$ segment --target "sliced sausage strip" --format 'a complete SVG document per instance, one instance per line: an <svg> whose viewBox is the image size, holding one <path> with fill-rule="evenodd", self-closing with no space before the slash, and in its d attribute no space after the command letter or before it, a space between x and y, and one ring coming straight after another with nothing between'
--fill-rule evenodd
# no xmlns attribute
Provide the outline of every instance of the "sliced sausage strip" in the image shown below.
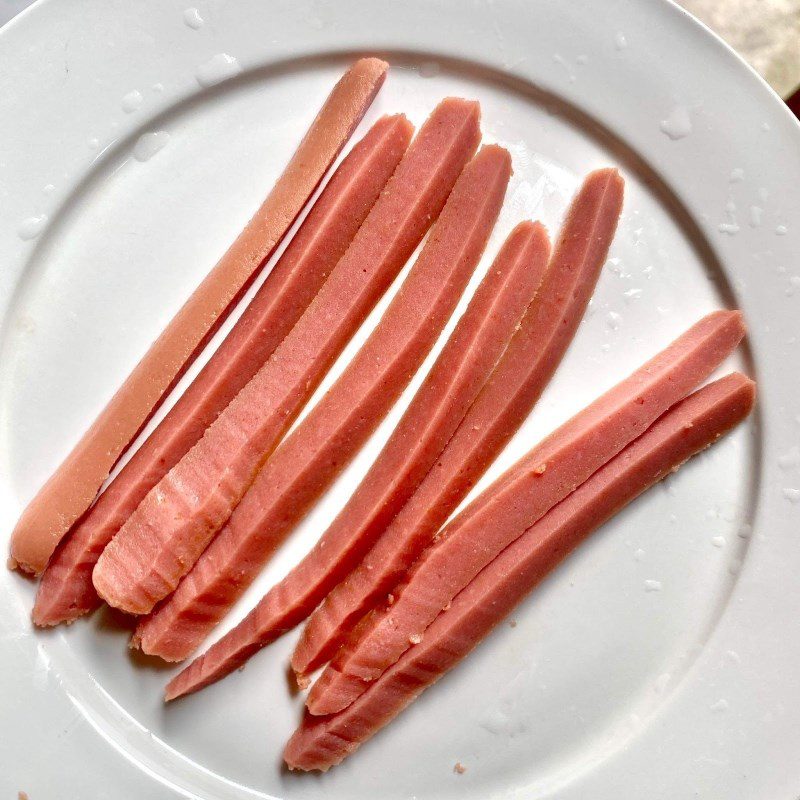
<svg viewBox="0 0 800 800"><path fill-rule="evenodd" d="M210 424L260 368L303 313L352 240L408 146L414 128L402 115L381 118L338 167L289 245L227 337L182 396L57 549L42 576L32 617L36 625L52 625L71 620L94 609L101 603L92 583L92 570L101 552L148 492L200 438Z"/></svg>
<svg viewBox="0 0 800 800"><path fill-rule="evenodd" d="M217 418L194 447L154 486L102 553L92 573L96 591L107 603L130 613L144 614L174 589L230 515L263 464L342 349L413 252L440 211L457 178L480 141L478 104L452 98L443 101L426 121L348 249L305 312L264 365Z"/></svg>
<svg viewBox="0 0 800 800"><path fill-rule="evenodd" d="M331 658L355 624L390 592L521 425L549 381L574 336L596 284L616 229L623 198L623 181L615 169L604 169L588 175L571 205L543 282L501 361L429 474L359 565L327 597L307 621L291 662L301 684L307 680L306 676Z"/></svg>
<svg viewBox="0 0 800 800"><path fill-rule="evenodd" d="M754 384L742 375L732 374L699 390L669 410L643 434L550 511L492 561L455 597L450 608L438 615L419 643L412 647L348 708L329 717L316 717L308 713L284 750L284 759L291 769L324 771L343 760L402 711L426 689L462 660L524 597L584 539L636 497L740 422L751 410L754 400Z"/></svg>
<svg viewBox="0 0 800 800"><path fill-rule="evenodd" d="M225 318L282 239L363 116L383 82L388 65L379 59L368 58L357 61L335 86L272 191L227 252L179 310L82 438L24 511L13 532L11 542L11 557L22 570L38 574L43 570L60 540L91 504L114 465Z"/></svg>
<svg viewBox="0 0 800 800"><path fill-rule="evenodd" d="M313 714L332 714L346 707L403 654L446 605L484 567L523 532L650 426L656 419L702 381L732 352L745 333L740 312L718 311L702 319L657 356L551 434L501 476L443 529L431 546L417 560L402 585L393 590L394 604L371 615L328 665L310 691L307 704Z"/></svg>

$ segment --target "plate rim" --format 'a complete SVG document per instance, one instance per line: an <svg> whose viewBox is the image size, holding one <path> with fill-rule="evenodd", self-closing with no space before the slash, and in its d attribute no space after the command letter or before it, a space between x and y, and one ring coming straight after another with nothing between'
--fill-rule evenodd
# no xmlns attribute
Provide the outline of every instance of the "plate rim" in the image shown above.
<svg viewBox="0 0 800 800"><path fill-rule="evenodd" d="M771 112L783 117L784 121L790 123L788 129L794 131L795 143L800 143L800 123L791 113L784 103L765 81L729 46L708 28L671 0L659 0L653 7L659 9L652 13L662 13L666 9L670 10L665 13L677 14L683 22L692 26L715 42L717 48L721 46L728 57L732 56L739 65L739 70L743 66L750 79L755 78L763 97L763 88L767 90L773 102ZM0 31L0 42L5 44L8 38L19 35L25 37L25 27L38 24L36 19L38 15L45 14L56 15L67 12L55 12L54 7L77 9L78 3L63 3L58 6L51 0L38 0L33 5L26 9L6 24ZM436 4L430 4L438 9L443 10L454 5L452 2L440 2ZM771 424L767 424L765 431L765 437L771 437L777 433L773 429ZM523 9L525 4L509 2L504 5L510 8ZM548 90L555 80L548 78L549 82L545 80L545 85ZM774 106L774 102L778 103L781 112ZM711 232L704 228L703 232L707 235ZM542 86L541 82L536 80L535 85ZM767 480L768 474L764 473L763 479ZM419 8L419 0L413 0ZM770 438L769 442L772 448L772 439ZM2 55L0 55L0 63L2 63ZM0 252L4 251L0 245ZM679 192L678 197L683 198Z"/></svg>

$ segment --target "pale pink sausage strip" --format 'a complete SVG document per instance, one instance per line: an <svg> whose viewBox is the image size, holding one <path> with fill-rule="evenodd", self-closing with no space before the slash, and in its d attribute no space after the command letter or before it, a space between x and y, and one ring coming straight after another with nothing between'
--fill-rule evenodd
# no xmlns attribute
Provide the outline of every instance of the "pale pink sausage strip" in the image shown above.
<svg viewBox="0 0 800 800"><path fill-rule="evenodd" d="M484 147L462 173L419 258L374 331L335 384L271 458L226 527L161 611L168 624L154 623L154 631L160 630L159 655L185 648L185 641L196 642L216 623L251 582L285 536L353 456L382 419L425 358L453 310L480 257L501 207L511 170L509 154L500 147ZM258 607L227 642L238 641L246 631L247 638L260 617ZM150 647L142 626L142 645Z"/></svg>
<svg viewBox="0 0 800 800"><path fill-rule="evenodd" d="M101 603L92 583L92 570L102 551L147 493L200 438L205 430L258 370L298 320L349 245L406 150L414 130L402 115L381 118L352 150L337 169L282 256L231 331L198 376L87 513L62 542L46 567L38 591L32 619L38 625L52 625L71 620L96 608Z"/></svg>
<svg viewBox="0 0 800 800"><path fill-rule="evenodd" d="M11 542L11 557L26 572L41 573L62 537L90 505L113 466L230 311L282 239L363 116L383 82L388 65L379 59L368 58L357 61L335 86L272 191L227 252L179 310L82 438L24 511L13 532Z"/></svg>
<svg viewBox="0 0 800 800"><path fill-rule="evenodd" d="M743 376L735 373L705 387L672 408L637 439L505 549L456 596L449 609L439 614L419 643L410 649L351 705L337 715L317 718L308 713L286 747L283 756L291 769L324 770L341 762L467 655L572 549L633 499L739 423L750 411L754 401L754 384Z"/></svg>
<svg viewBox="0 0 800 800"><path fill-rule="evenodd" d="M412 253L441 209L462 168L476 148L480 137L478 104L453 98L443 101L425 123L346 252L298 322L259 371L209 427L201 439L148 494L100 556L92 576L97 593L111 605L136 614L148 613L156 602L171 592L227 519L265 461L341 350Z"/></svg>
<svg viewBox="0 0 800 800"><path fill-rule="evenodd" d="M467 583L506 546L645 430L656 419L706 377L731 353L745 333L740 312L718 311L705 317L649 362L548 436L482 493L446 527L412 567L405 582L393 591L394 603L364 621L323 672L308 694L307 706L313 714L330 714L345 708L402 655L415 638L423 634L430 623Z"/></svg>
<svg viewBox="0 0 800 800"><path fill-rule="evenodd" d="M262 599L251 614L258 617L258 628L245 621L241 628L247 631L247 642L236 628L230 636L249 648L254 634L258 633L258 646L264 647L307 615L335 581L331 574L343 562L359 557L365 545L359 541L380 530L381 518L388 519L418 483L443 448L505 346L537 287L546 263L549 246L543 227L525 222L514 231L487 274L419 391L365 478L338 519L340 526L329 529L305 559ZM204 613L204 605L196 601L190 607L171 602L139 626L142 649L171 660L189 655L226 608L215 603L212 614ZM279 507L305 493L296 480L273 481L273 503ZM292 518L292 514L281 516L277 529L274 513L259 523L259 531L282 530ZM285 486L287 490L282 500L278 490ZM282 454L283 447L273 456L277 461ZM369 371L368 360L361 369Z"/></svg>
<svg viewBox="0 0 800 800"><path fill-rule="evenodd" d="M329 660L353 626L395 586L430 540L472 488L525 419L560 362L580 322L604 264L622 206L623 182L616 170L606 169L589 174L570 207L543 282L503 357L432 470L356 569L335 587L309 619L293 655L292 664L300 683L306 683L306 675Z"/></svg>

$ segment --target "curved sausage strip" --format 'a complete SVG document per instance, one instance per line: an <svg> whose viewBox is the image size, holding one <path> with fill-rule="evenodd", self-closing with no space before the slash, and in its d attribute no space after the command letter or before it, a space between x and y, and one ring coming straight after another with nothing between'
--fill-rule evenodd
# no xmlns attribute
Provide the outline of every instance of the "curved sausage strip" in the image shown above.
<svg viewBox="0 0 800 800"><path fill-rule="evenodd" d="M308 713L286 746L283 757L291 769L324 771L341 761L395 717L417 697L464 658L571 550L633 499L746 418L754 403L754 383L736 372L694 393L662 416L649 429L507 547L456 596L449 609L439 614L419 643L410 649L343 712L329 717L315 717Z"/></svg>
<svg viewBox="0 0 800 800"><path fill-rule="evenodd" d="M740 312L718 311L701 320L658 355L555 431L503 474L442 530L432 545L417 560L403 584L393 591L394 604L370 616L328 665L309 693L307 706L313 714L332 714L346 707L395 662L461 589L506 546L632 441L709 374L733 351L745 333Z"/></svg>
<svg viewBox="0 0 800 800"><path fill-rule="evenodd" d="M423 361L447 321L478 262L500 210L511 170L509 154L500 147L486 146L464 170L416 263L372 334L332 388L274 454L225 529L165 607L175 609L164 616L168 620L177 610L181 618L165 626L196 641L215 624L247 587L281 541L358 450L389 409ZM259 616L256 608L249 621ZM183 646L179 639L173 646Z"/></svg>
<svg viewBox="0 0 800 800"><path fill-rule="evenodd" d="M365 538L375 534L425 474L446 443L508 341L538 283L547 260L548 242L543 228L529 223L518 226L486 275L469 306L417 394L358 489L335 522L303 561L261 600L252 613L258 617L258 626L246 623L229 635L249 644L257 633L259 647L265 646L310 613L334 581L330 574L343 562L356 558ZM214 605L214 614L204 614L206 607L196 596L193 603L168 602L163 609L139 626L142 649L171 660L188 655L238 594ZM274 504L278 508L304 494L303 482L296 479L272 481ZM285 513L277 529L274 513L259 521L258 531L281 530L294 515ZM350 391L349 399L353 405L360 399ZM386 386L386 370L379 384ZM273 457L282 458L282 447ZM368 359L361 369L369 370ZM279 496L285 486L285 499ZM252 563L251 557L241 560Z"/></svg>
<svg viewBox="0 0 800 800"><path fill-rule="evenodd" d="M432 470L366 556L347 578L334 588L308 620L293 655L292 664L301 685L307 681L307 675L330 659L353 627L369 610L379 604L398 582L522 424L558 366L577 329L595 287L615 232L623 200L623 180L614 169L605 169L589 174L570 206L543 282L503 357Z"/></svg>
<svg viewBox="0 0 800 800"><path fill-rule="evenodd" d="M92 570L101 552L148 492L200 438L211 423L261 367L298 320L349 245L406 150L414 130L402 115L381 118L340 164L285 251L227 337L182 396L57 549L42 576L32 617L36 625L51 625L73 620L101 604L92 584Z"/></svg>
<svg viewBox="0 0 800 800"><path fill-rule="evenodd" d="M358 60L338 82L315 119L274 188L234 243L176 314L73 450L25 509L11 536L11 556L18 566L27 572L41 573L60 540L90 505L116 462L234 306L260 268L276 248L343 147L383 83L388 65L379 59L369 58Z"/></svg>
<svg viewBox="0 0 800 800"><path fill-rule="evenodd" d="M261 467L341 350L415 249L441 209L462 168L476 148L480 137L478 103L451 98L442 102L427 120L353 241L304 314L261 369L211 425L200 440L148 494L100 556L92 576L97 593L111 605L133 614L148 614L156 603L172 591L230 516Z"/></svg>

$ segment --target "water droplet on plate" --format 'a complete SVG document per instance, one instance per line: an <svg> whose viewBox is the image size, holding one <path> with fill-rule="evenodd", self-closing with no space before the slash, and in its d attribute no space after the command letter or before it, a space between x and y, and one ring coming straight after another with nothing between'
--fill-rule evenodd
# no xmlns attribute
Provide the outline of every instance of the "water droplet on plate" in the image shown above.
<svg viewBox="0 0 800 800"><path fill-rule="evenodd" d="M752 205L750 207L750 216L749 223L752 228L758 227L762 224L763 214L763 210L760 206Z"/></svg>
<svg viewBox="0 0 800 800"><path fill-rule="evenodd" d="M552 56L553 62L560 65L564 70L569 82L574 84L576 77L571 68L569 64L564 57L557 53Z"/></svg>
<svg viewBox="0 0 800 800"><path fill-rule="evenodd" d="M737 532L737 536L741 538L748 538L752 533L752 525L749 523L743 523Z"/></svg>
<svg viewBox="0 0 800 800"><path fill-rule="evenodd" d="M644 581L644 587L646 592L657 592L661 591L662 587L662 583L657 580L648 579Z"/></svg>
<svg viewBox="0 0 800 800"><path fill-rule="evenodd" d="M96 149L98 148L100 143L98 138L96 137L92 137L88 139L87 144L91 149Z"/></svg>
<svg viewBox="0 0 800 800"><path fill-rule="evenodd" d="M122 110L126 113L131 113L137 110L141 105L143 101L143 96L139 90L134 89L123 96L121 103Z"/></svg>
<svg viewBox="0 0 800 800"><path fill-rule="evenodd" d="M719 699L709 707L711 711L717 713L726 711L729 707L728 701L724 699Z"/></svg>
<svg viewBox="0 0 800 800"><path fill-rule="evenodd" d="M435 61L423 61L418 68L418 73L421 78L432 78L438 76L441 70L439 63Z"/></svg>
<svg viewBox="0 0 800 800"><path fill-rule="evenodd" d="M796 488L786 487L782 489L783 496L793 504L800 502L800 489Z"/></svg>
<svg viewBox="0 0 800 800"><path fill-rule="evenodd" d="M615 34L614 41L614 46L616 50L621 51L625 49L628 45L627 38L623 32L620 31Z"/></svg>
<svg viewBox="0 0 800 800"><path fill-rule="evenodd" d="M743 169L739 167L732 170L729 176L729 182L734 183L741 182L744 178L745 174Z"/></svg>
<svg viewBox="0 0 800 800"><path fill-rule="evenodd" d="M46 215L42 214L24 219L20 224L17 231L20 238L26 241L34 239L41 233L48 219Z"/></svg>
<svg viewBox="0 0 800 800"><path fill-rule="evenodd" d="M217 84L240 73L242 69L237 59L225 53L220 53L215 55L208 61L197 67L196 74L196 80L202 87L207 88Z"/></svg>
<svg viewBox="0 0 800 800"><path fill-rule="evenodd" d="M761 124L761 130L767 132L771 130L771 126L770 125L767 121L763 121Z"/></svg>
<svg viewBox="0 0 800 800"><path fill-rule="evenodd" d="M190 7L183 11L183 21L188 27L194 30L198 30L203 26L204 21L196 7Z"/></svg>
<svg viewBox="0 0 800 800"><path fill-rule="evenodd" d="M158 152L165 147L171 136L165 131L147 132L140 136L134 146L133 154L135 159L140 162L146 162Z"/></svg>
<svg viewBox="0 0 800 800"><path fill-rule="evenodd" d="M51 195L55 190L55 186L51 183L49 183L44 186L42 190L43 194L47 195Z"/></svg>
<svg viewBox="0 0 800 800"><path fill-rule="evenodd" d="M679 140L691 134L692 130L692 124L688 109L683 106L675 106L667 118L661 121L660 126L660 130L672 140Z"/></svg>
<svg viewBox="0 0 800 800"><path fill-rule="evenodd" d="M628 290L623 293L625 298L626 303L630 304L640 298L642 293L642 290L638 288L633 288Z"/></svg>
<svg viewBox="0 0 800 800"><path fill-rule="evenodd" d="M785 235L787 234L788 230L786 225L780 224L775 228L775 234L780 236Z"/></svg>
<svg viewBox="0 0 800 800"><path fill-rule="evenodd" d="M644 561L643 560L645 556L645 552L643 548L639 548L635 551L634 555L634 559L638 562Z"/></svg>
<svg viewBox="0 0 800 800"><path fill-rule="evenodd" d="M740 229L736 216L736 212L737 208L735 203L731 197L726 203L725 210L726 221L723 222L718 225L718 230L729 235L734 235L738 233Z"/></svg>
<svg viewBox="0 0 800 800"><path fill-rule="evenodd" d="M723 548L726 542L724 536L714 536L711 540L712 545L717 548Z"/></svg>
<svg viewBox="0 0 800 800"><path fill-rule="evenodd" d="M618 330L621 324L622 320L622 315L612 311L608 313L606 323L609 328L613 330Z"/></svg>

